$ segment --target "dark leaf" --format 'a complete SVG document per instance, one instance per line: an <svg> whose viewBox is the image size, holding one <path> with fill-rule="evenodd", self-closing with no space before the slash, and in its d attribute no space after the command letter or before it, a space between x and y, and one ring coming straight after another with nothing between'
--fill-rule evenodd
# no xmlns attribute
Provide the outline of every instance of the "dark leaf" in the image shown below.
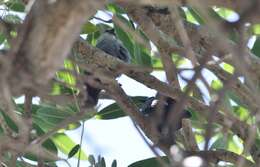
<svg viewBox="0 0 260 167"><path fill-rule="evenodd" d="M117 167L117 161L115 160L113 160L111 167Z"/></svg>
<svg viewBox="0 0 260 167"><path fill-rule="evenodd" d="M134 43L126 32L123 31L120 27L115 24L114 23L114 27L116 35L120 40L129 52L132 58L132 62L136 59L132 56L134 56Z"/></svg>
<svg viewBox="0 0 260 167"><path fill-rule="evenodd" d="M0 45L6 40L6 36L5 38L4 34L0 33Z"/></svg>
<svg viewBox="0 0 260 167"><path fill-rule="evenodd" d="M260 38L258 37L255 42L253 47L251 51L257 56L260 57Z"/></svg>
<svg viewBox="0 0 260 167"><path fill-rule="evenodd" d="M11 120L11 118L6 115L2 110L0 114L2 114L3 117L6 123L10 128L16 132L18 132L18 128L16 124L15 124L13 120Z"/></svg>
<svg viewBox="0 0 260 167"><path fill-rule="evenodd" d="M100 167L106 167L105 159L102 157L100 163Z"/></svg>
<svg viewBox="0 0 260 167"><path fill-rule="evenodd" d="M96 163L95 158L93 155L89 155L88 160L92 166L93 165Z"/></svg>
<svg viewBox="0 0 260 167"><path fill-rule="evenodd" d="M58 133L54 135L52 136L54 137L51 137L52 140L59 149L62 152L67 155L68 155L75 146L76 145L74 141L67 135L64 133ZM84 150L80 149L81 150L80 159L81 160L87 160L88 158ZM78 158L79 156L79 152L76 152L74 156L74 157Z"/></svg>
<svg viewBox="0 0 260 167"><path fill-rule="evenodd" d="M148 159L142 160L134 163L128 166L129 167L161 167L161 165L157 160L156 158L150 158ZM162 157L162 161L163 160L167 163L169 163L169 161L167 157Z"/></svg>
<svg viewBox="0 0 260 167"><path fill-rule="evenodd" d="M126 116L123 110L119 107L117 103L114 103L106 107L99 112L97 113L96 117L99 119L113 119L121 117ZM139 107L146 101L147 97L139 96L135 96L137 97L131 97L131 98L135 104Z"/></svg>
<svg viewBox="0 0 260 167"><path fill-rule="evenodd" d="M72 157L79 151L81 146L78 144L74 146L71 150L68 155L68 159Z"/></svg>
<svg viewBox="0 0 260 167"><path fill-rule="evenodd" d="M17 2L8 1L8 2L4 4L11 10L18 12L24 12L25 8L25 6L22 2L16 1Z"/></svg>

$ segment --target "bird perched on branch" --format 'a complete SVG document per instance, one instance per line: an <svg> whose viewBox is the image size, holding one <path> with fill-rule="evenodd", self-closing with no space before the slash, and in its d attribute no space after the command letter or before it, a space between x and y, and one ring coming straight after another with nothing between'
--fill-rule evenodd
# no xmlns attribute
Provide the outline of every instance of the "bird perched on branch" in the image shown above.
<svg viewBox="0 0 260 167"><path fill-rule="evenodd" d="M177 101L169 97L166 97L162 107L160 112L163 112L160 114L161 118L156 118L160 120L159 121L157 127L158 131L161 132L170 114L169 114L173 108ZM158 107L158 102L156 98L157 97L149 97L142 106L140 110L140 111L144 116L148 116L154 114L154 112L159 112L157 111ZM189 111L185 110L184 109L181 113L180 117L175 124L176 125L175 130L180 130L178 129L182 128L182 119L191 117L191 113Z"/></svg>
<svg viewBox="0 0 260 167"><path fill-rule="evenodd" d="M127 63L130 63L130 54L129 52L125 47L122 42L119 39L118 40L114 31L114 29L109 29L111 30L107 30L98 38L97 42L96 47L102 50L108 54L114 57L118 58L123 61Z"/></svg>
<svg viewBox="0 0 260 167"><path fill-rule="evenodd" d="M117 39L114 29L109 29L111 30L107 30L103 33L101 35L97 40L97 42L96 47L100 49L106 53L123 61L127 63L130 63L130 54L123 44L119 39ZM92 86L87 83L86 84L87 95L87 99L86 103L90 103L91 106L93 106L97 104L99 94L101 90Z"/></svg>

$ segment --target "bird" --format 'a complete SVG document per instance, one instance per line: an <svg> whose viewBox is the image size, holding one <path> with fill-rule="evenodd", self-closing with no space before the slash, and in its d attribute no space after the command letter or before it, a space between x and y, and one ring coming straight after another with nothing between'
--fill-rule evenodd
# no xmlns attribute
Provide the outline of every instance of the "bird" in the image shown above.
<svg viewBox="0 0 260 167"><path fill-rule="evenodd" d="M123 44L116 36L114 29L108 29L110 30L106 30L97 40L97 42L96 47L100 49L106 53L114 57L118 58L123 61L127 63L130 63L130 57L131 57L129 52Z"/></svg>
<svg viewBox="0 0 260 167"><path fill-rule="evenodd" d="M115 33L114 29L108 29L103 32L97 40L97 42L96 47L101 50L110 55L121 60L122 61L126 63L130 63L130 59L131 57L129 52L125 46L123 44L117 37ZM87 83L85 83L86 89L87 99L85 103L89 103L88 105L94 106L97 104L99 95L102 89L96 88Z"/></svg>
<svg viewBox="0 0 260 167"><path fill-rule="evenodd" d="M157 130L160 132L162 132L162 130L165 125L165 123L167 120L170 112L176 103L177 103L176 100L169 97L166 97L162 109L163 110L161 116L160 120L157 126ZM140 110L141 113L145 116L149 116L156 112L158 106L158 102L157 98L152 96L153 97L148 97L141 107ZM178 130L182 128L182 119L191 117L191 113L187 110L184 109L181 113L180 119L176 121L179 121L174 124L176 125L175 130Z"/></svg>

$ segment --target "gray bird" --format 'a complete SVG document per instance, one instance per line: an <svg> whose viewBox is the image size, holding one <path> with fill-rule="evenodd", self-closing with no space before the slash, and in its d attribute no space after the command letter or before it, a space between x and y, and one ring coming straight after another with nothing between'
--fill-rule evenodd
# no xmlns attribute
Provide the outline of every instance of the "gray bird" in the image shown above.
<svg viewBox="0 0 260 167"><path fill-rule="evenodd" d="M97 42L96 47L100 49L106 53L114 57L118 58L123 61L127 63L130 63L130 55L128 51L124 46L122 42L118 39L116 37L113 29L111 30L106 30L97 40ZM86 103L89 105L93 106L97 104L99 94L101 90L94 87L86 83L87 93L87 99Z"/></svg>
<svg viewBox="0 0 260 167"><path fill-rule="evenodd" d="M98 38L96 47L102 50L108 54L114 57L118 58L123 61L127 63L131 62L130 61L130 55L128 51L124 46L122 42L118 39L116 37L113 29L111 30L107 30Z"/></svg>

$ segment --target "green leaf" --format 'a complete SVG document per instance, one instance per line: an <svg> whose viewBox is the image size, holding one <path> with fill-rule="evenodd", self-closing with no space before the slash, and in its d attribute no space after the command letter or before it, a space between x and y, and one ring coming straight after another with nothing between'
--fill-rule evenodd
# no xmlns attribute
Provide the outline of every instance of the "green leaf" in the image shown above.
<svg viewBox="0 0 260 167"><path fill-rule="evenodd" d="M197 11L190 7L187 8L189 9L185 11L187 21L195 24L204 24L204 21L203 20Z"/></svg>
<svg viewBox="0 0 260 167"><path fill-rule="evenodd" d="M225 63L221 63L222 68L229 73L232 74L234 73L234 67L232 65Z"/></svg>
<svg viewBox="0 0 260 167"><path fill-rule="evenodd" d="M122 8L112 3L111 3L106 6L108 10L112 12L113 13L119 13L117 14L122 13L120 14L125 13L126 13Z"/></svg>
<svg viewBox="0 0 260 167"><path fill-rule="evenodd" d="M52 140L48 139L44 142L43 142L42 146L48 150L49 150L57 155L58 155L58 150L56 146Z"/></svg>
<svg viewBox="0 0 260 167"><path fill-rule="evenodd" d="M118 38L122 41L123 45L127 48L131 56L132 63L146 66L151 67L151 60L150 51L147 50L147 49L136 42L120 27L115 24L114 25L115 31ZM122 21L126 25L130 28L134 30L135 28L132 22L121 15L117 14L116 13L116 17ZM140 36L141 34L144 38L145 40L145 36L140 30Z"/></svg>
<svg viewBox="0 0 260 167"><path fill-rule="evenodd" d="M161 167L161 165L157 160L156 158L150 158L148 159L142 160L134 163L128 166L129 167ZM161 158L163 159L162 160L166 161L166 163L169 163L169 161L167 157L165 156Z"/></svg>
<svg viewBox="0 0 260 167"><path fill-rule="evenodd" d="M134 46L135 47L134 43L127 33L123 31L120 27L115 24L114 23L114 27L116 35L120 40L129 52L132 58L132 62L134 63L136 62L136 58L134 57L135 55L135 50Z"/></svg>
<svg viewBox="0 0 260 167"><path fill-rule="evenodd" d="M250 123L252 123L252 119L250 119L250 114L248 110L248 109L245 108L241 106L234 106L233 109L234 113L240 118L240 120L244 121L251 120Z"/></svg>
<svg viewBox="0 0 260 167"><path fill-rule="evenodd" d="M87 23L83 25L82 29L81 34L88 34L93 33L98 31L98 30L97 26L91 23L92 22L87 22Z"/></svg>
<svg viewBox="0 0 260 167"><path fill-rule="evenodd" d="M121 117L126 116L124 112L121 109L116 103L114 103L112 104L107 107L103 109L99 112L97 114L95 117L98 119L113 119Z"/></svg>
<svg viewBox="0 0 260 167"><path fill-rule="evenodd" d="M96 32L88 34L87 39L86 39L91 45L95 46L98 38L100 36L100 32L98 31L96 31Z"/></svg>
<svg viewBox="0 0 260 167"><path fill-rule="evenodd" d="M177 54L172 53L174 54L172 54L172 59L176 66L178 67L182 65L187 63L187 59L186 59L182 57Z"/></svg>
<svg viewBox="0 0 260 167"><path fill-rule="evenodd" d="M133 56L135 59L135 64L143 65L141 64L143 64L141 50L140 46L137 44L133 43L134 47L134 56Z"/></svg>
<svg viewBox="0 0 260 167"><path fill-rule="evenodd" d="M206 123L206 119L202 117L201 116L198 111L195 110L189 107L187 109L191 114L191 118L189 118L193 121L198 121L200 124L205 123Z"/></svg>
<svg viewBox="0 0 260 167"><path fill-rule="evenodd" d="M2 116L4 119L6 123L10 128L16 132L18 132L18 128L14 121L9 117L8 117L2 110L0 114L2 114Z"/></svg>
<svg viewBox="0 0 260 167"><path fill-rule="evenodd" d="M56 72L58 73L56 74L58 79L64 82L70 84L68 85L74 86L76 84L76 80L74 76L70 73L69 72L59 71L60 72Z"/></svg>
<svg viewBox="0 0 260 167"><path fill-rule="evenodd" d="M149 51L147 49L136 43L134 45L134 56L136 59L136 64L144 66L150 67L152 66L151 57Z"/></svg>
<svg viewBox="0 0 260 167"><path fill-rule="evenodd" d="M53 141L60 151L67 155L68 155L75 146L76 145L75 143L70 137L63 133L59 133L52 136L54 137L51 137L52 141ZM87 160L88 158L85 152L81 149L80 150L81 150L80 159L81 160ZM74 157L79 158L79 151L74 155Z"/></svg>
<svg viewBox="0 0 260 167"><path fill-rule="evenodd" d="M152 67L157 68L163 68L163 65L161 59L157 57L153 56L152 59Z"/></svg>
<svg viewBox="0 0 260 167"><path fill-rule="evenodd" d="M41 106L40 105L32 104L31 111L34 115L40 107L41 109ZM16 107L17 111L18 111L22 113L24 113L24 104L16 104L17 109Z"/></svg>
<svg viewBox="0 0 260 167"><path fill-rule="evenodd" d="M48 129L52 128L52 126L49 126L49 128L46 128L44 132L44 130L40 127L46 127L46 125L43 119L35 117L35 115L38 109L42 108L40 107L42 106L38 105L33 104L32 106L32 110L31 111L33 115L33 129L35 129L37 134L37 136L43 135L45 131L49 130ZM50 139L47 139L42 145L43 147L56 154L58 153L57 147L55 145ZM22 114L24 111L24 104L17 104L17 111L21 112ZM36 156L31 155L27 158L33 158L34 161ZM42 125L44 126L39 126L39 124Z"/></svg>
<svg viewBox="0 0 260 167"><path fill-rule="evenodd" d="M65 69L67 69L71 70L75 69L75 66L72 61L71 61L67 59L64 60L64 65Z"/></svg>
<svg viewBox="0 0 260 167"><path fill-rule="evenodd" d="M260 39L258 36L251 51L253 52L251 53L253 53L258 57L260 57Z"/></svg>
<svg viewBox="0 0 260 167"><path fill-rule="evenodd" d="M66 110L61 110L56 107L52 106L44 106L46 107L42 107L37 110L37 115L45 119L49 122L56 123L54 124L58 123L63 120L71 116L73 114L71 113Z"/></svg>
<svg viewBox="0 0 260 167"><path fill-rule="evenodd" d="M226 149L227 145L227 140L221 135L222 136L218 137L218 139L211 145L210 149Z"/></svg>
<svg viewBox="0 0 260 167"><path fill-rule="evenodd" d="M219 22L223 21L223 17L222 17L216 12L217 11L215 10L219 8L210 8L209 11L209 15L214 19L217 21L221 21Z"/></svg>
<svg viewBox="0 0 260 167"><path fill-rule="evenodd" d="M219 90L223 88L223 84L220 80L216 79L218 80L212 80L210 87L215 90Z"/></svg>
<svg viewBox="0 0 260 167"><path fill-rule="evenodd" d="M16 163L16 167L28 167L28 164L20 160L17 160ZM37 165L31 165L30 163L30 167L37 167ZM52 167L52 166L51 165L51 167Z"/></svg>
<svg viewBox="0 0 260 167"><path fill-rule="evenodd" d="M72 157L78 152L79 152L81 146L78 144L74 146L71 150L68 155L68 159Z"/></svg>
<svg viewBox="0 0 260 167"><path fill-rule="evenodd" d="M260 148L260 136L258 135L255 141L256 146L259 148Z"/></svg>
<svg viewBox="0 0 260 167"><path fill-rule="evenodd" d="M6 39L6 38L4 34L0 33L0 46Z"/></svg>
<svg viewBox="0 0 260 167"><path fill-rule="evenodd" d="M119 19L130 28L134 30L135 28L136 27L132 24L134 23L130 21L132 20L128 19L122 15L120 14L115 14L115 16Z"/></svg>
<svg viewBox="0 0 260 167"><path fill-rule="evenodd" d="M12 23L16 23L14 24L19 23L19 25L22 21L20 17L16 15L10 14L6 15L5 15L3 19L8 22Z"/></svg>
<svg viewBox="0 0 260 167"><path fill-rule="evenodd" d="M229 135L228 138L228 145L227 150L231 151L240 155L243 151L243 147L242 140L240 140L237 136L231 135Z"/></svg>
<svg viewBox="0 0 260 167"><path fill-rule="evenodd" d="M51 96L52 95L60 95L61 93L61 85L57 83L54 83L52 86Z"/></svg>
<svg viewBox="0 0 260 167"><path fill-rule="evenodd" d="M241 100L237 94L235 94L237 93L229 90L226 92L229 98L231 98L234 102L235 100L235 104L236 102L239 106L243 106L243 101L241 101Z"/></svg>
<svg viewBox="0 0 260 167"><path fill-rule="evenodd" d="M47 139L42 145L43 147L52 152L56 154L58 154L58 150L56 146L51 139ZM38 136L40 136L44 134L45 133L38 125L34 124L33 125L33 129L35 129Z"/></svg>
<svg viewBox="0 0 260 167"><path fill-rule="evenodd" d="M71 110L64 108L60 108L53 106L48 105L44 105L39 108L35 114L33 114L33 122L36 124L45 132L51 129L57 125L57 124L75 114L75 112ZM74 124L77 125L73 127L78 127L78 125Z"/></svg>
<svg viewBox="0 0 260 167"><path fill-rule="evenodd" d="M51 124L44 119L40 117L34 116L33 119L33 123L38 125L44 132L46 132L54 127L56 124Z"/></svg>
<svg viewBox="0 0 260 167"><path fill-rule="evenodd" d="M195 134L196 143L200 144L201 143L205 141L204 136L200 134L196 133Z"/></svg>
<svg viewBox="0 0 260 167"><path fill-rule="evenodd" d="M97 113L95 117L98 119L113 119L121 117L126 116L123 110L119 107L117 103L114 103L106 107L99 112ZM146 101L147 97L139 96L135 96L137 97L131 97L131 98L135 104L139 107Z"/></svg>
<svg viewBox="0 0 260 167"><path fill-rule="evenodd" d="M67 85L65 86L59 83L53 83L53 84L51 95L55 96L56 95L73 95L77 94L79 90L77 88L73 87L69 87L69 84L67 87ZM73 82L77 80L73 80L75 79L74 77L70 79L73 79L68 82L75 83Z"/></svg>
<svg viewBox="0 0 260 167"><path fill-rule="evenodd" d="M225 19L229 19L227 18L229 17L235 14L236 13L232 10L227 8L220 7L222 8L215 8L215 12L221 17Z"/></svg>
<svg viewBox="0 0 260 167"><path fill-rule="evenodd" d="M256 24L251 27L251 28L254 35L260 35L260 24Z"/></svg>
<svg viewBox="0 0 260 167"><path fill-rule="evenodd" d="M16 1L17 2L10 1L12 2L8 1L8 2L4 4L11 10L18 12L24 12L25 10L25 6L22 2Z"/></svg>

